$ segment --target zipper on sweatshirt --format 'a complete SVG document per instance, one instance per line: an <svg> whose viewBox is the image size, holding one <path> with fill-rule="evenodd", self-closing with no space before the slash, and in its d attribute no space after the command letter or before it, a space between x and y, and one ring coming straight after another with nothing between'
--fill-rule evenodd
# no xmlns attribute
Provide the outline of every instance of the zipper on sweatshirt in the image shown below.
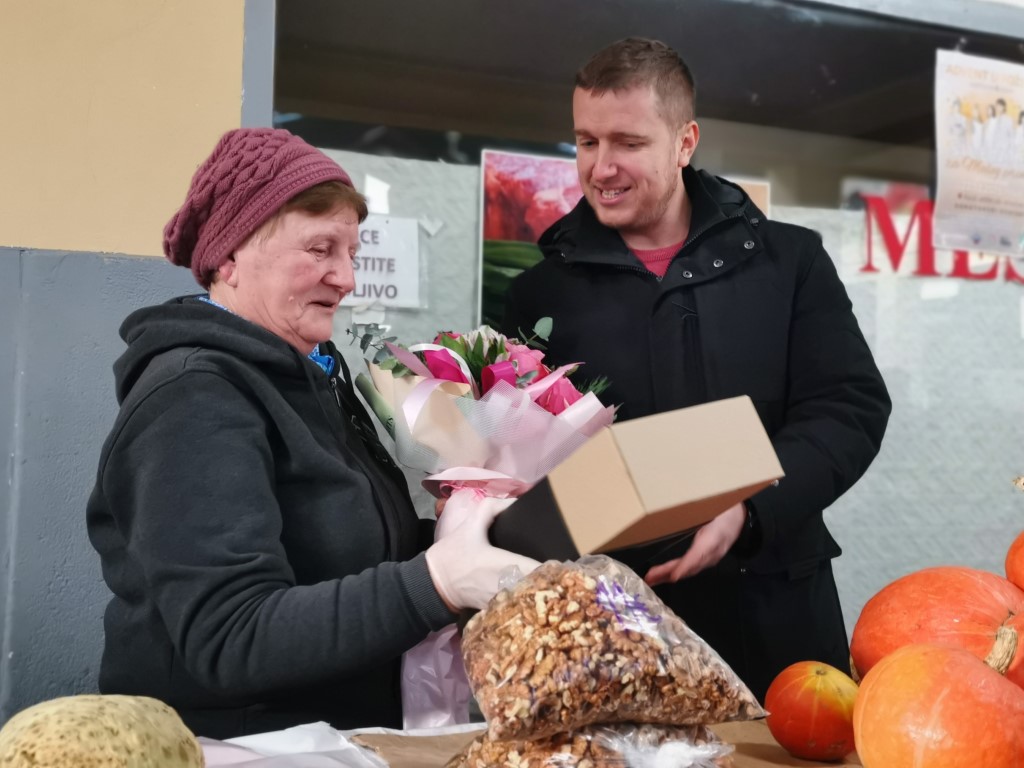
<svg viewBox="0 0 1024 768"><path fill-rule="evenodd" d="M375 431L359 418L358 414L347 412L343 401L339 393L339 380L335 377L330 377L329 382L337 405L343 417L347 415L350 423L359 436L367 450L376 459L389 467L398 469L398 466L380 442Z"/></svg>
<svg viewBox="0 0 1024 768"><path fill-rule="evenodd" d="M329 384L340 413L344 416L346 415L346 410L343 404L339 391L339 383L336 375L329 377ZM361 439L363 438L363 428L354 412L347 415L351 424Z"/></svg>
<svg viewBox="0 0 1024 768"><path fill-rule="evenodd" d="M372 467L360 456L358 449L348 448L348 452L366 477L370 480L370 490L377 503L380 517L386 533L385 560L390 560L398 555L391 543L394 538L396 545L400 545L397 536L398 521L391 519L385 507L385 500L381 497L386 495L390 498L390 494L385 489L377 487L377 483L390 481L383 474ZM348 418L354 429L357 437L367 454L371 454L370 447L364 437L363 429L356 414L346 412L339 390L339 384L337 376L329 376L328 381L340 414L343 419Z"/></svg>

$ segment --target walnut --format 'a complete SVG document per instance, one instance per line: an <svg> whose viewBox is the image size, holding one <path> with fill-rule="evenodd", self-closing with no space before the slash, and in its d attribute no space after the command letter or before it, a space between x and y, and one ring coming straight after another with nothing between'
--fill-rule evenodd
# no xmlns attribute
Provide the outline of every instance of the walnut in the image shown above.
<svg viewBox="0 0 1024 768"><path fill-rule="evenodd" d="M462 642L465 664L480 708L488 722L490 738L496 741L547 737L576 730L593 723L657 723L669 725L702 725L763 717L765 713L749 690L711 647L696 635L628 568L604 556L588 556L575 563L547 562L512 588L499 593L486 610L476 615L467 625Z"/></svg>

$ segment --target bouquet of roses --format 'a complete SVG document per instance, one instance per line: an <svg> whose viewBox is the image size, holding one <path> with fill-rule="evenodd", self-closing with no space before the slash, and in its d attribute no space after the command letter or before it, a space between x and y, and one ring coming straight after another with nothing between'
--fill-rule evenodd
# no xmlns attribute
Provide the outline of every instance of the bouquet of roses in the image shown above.
<svg viewBox="0 0 1024 768"><path fill-rule="evenodd" d="M366 374L357 375L356 385L378 419L394 439L399 462L430 474L422 484L438 498L457 488L472 488L481 494L505 498L522 494L602 428L613 422L615 408L602 405L596 395L603 381L581 391L567 379L577 364L548 368L541 350L484 326L464 334L443 331L431 342L404 347L383 341ZM455 625L434 633L404 655L402 677L403 710L406 728L431 727L468 722L468 704L471 694L462 661ZM533 330L532 344L548 339L551 329L551 319L542 319ZM364 352L372 341L363 337Z"/></svg>
<svg viewBox="0 0 1024 768"><path fill-rule="evenodd" d="M552 369L545 365L543 351L485 326L464 334L443 331L431 342L404 347L386 341L369 366L370 374L359 374L355 384L395 442L399 462L428 473L424 486L439 498L457 487L476 487L495 497L517 496L528 489L614 418L614 408L604 406L597 398L600 381L581 391L567 378L579 367L575 363ZM551 319L542 319L534 329L532 343L549 338Z"/></svg>

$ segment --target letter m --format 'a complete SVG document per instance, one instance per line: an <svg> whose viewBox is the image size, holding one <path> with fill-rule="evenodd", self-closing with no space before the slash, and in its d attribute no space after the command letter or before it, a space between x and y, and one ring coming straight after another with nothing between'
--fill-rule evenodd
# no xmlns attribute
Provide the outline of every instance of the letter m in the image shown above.
<svg viewBox="0 0 1024 768"><path fill-rule="evenodd" d="M918 226L917 251L917 265L912 274L916 276L939 276L935 263L935 253L932 241L932 225L933 203L927 199L916 203L906 230L902 238L898 236L895 224L886 201L882 197L863 195L866 206L867 261L860 271L870 273L879 272L873 260L874 223L876 223L887 253L888 260L894 272L898 272L916 222Z"/></svg>

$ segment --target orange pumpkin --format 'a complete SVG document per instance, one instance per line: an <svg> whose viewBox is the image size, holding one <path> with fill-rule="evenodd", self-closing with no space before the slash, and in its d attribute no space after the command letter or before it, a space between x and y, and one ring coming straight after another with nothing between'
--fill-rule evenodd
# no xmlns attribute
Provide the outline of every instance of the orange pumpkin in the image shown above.
<svg viewBox="0 0 1024 768"><path fill-rule="evenodd" d="M1005 561L1005 571L1007 579L1019 588L1024 590L1024 532L1018 535L1009 548Z"/></svg>
<svg viewBox="0 0 1024 768"><path fill-rule="evenodd" d="M999 575L964 567L942 566L914 572L889 584L867 602L854 628L851 643L851 655L857 672L861 678L885 656L900 647L914 643L929 643L966 649L980 659L985 659L992 651L996 636L1001 627L1016 633L1024 632L1024 592ZM1024 688L1024 641L1011 660L1005 676Z"/></svg>
<svg viewBox="0 0 1024 768"><path fill-rule="evenodd" d="M851 678L839 670L827 664L814 661L802 661L789 666L776 677L768 688L765 699L765 708L768 712L767 724L776 741L794 756L808 760L829 761L841 759L854 750L853 710L858 688Z"/></svg>
<svg viewBox="0 0 1024 768"><path fill-rule="evenodd" d="M1014 768L1024 765L1024 690L1010 682L969 652L959 648L914 644L903 647L881 660L863 679L855 705L853 720L857 752L865 768Z"/></svg>

